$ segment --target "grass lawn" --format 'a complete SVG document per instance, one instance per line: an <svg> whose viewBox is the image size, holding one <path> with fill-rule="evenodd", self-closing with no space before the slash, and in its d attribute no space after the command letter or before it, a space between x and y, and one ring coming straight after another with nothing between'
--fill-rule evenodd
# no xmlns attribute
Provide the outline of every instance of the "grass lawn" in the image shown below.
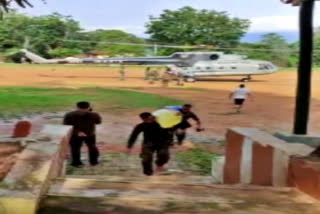
<svg viewBox="0 0 320 214"><path fill-rule="evenodd" d="M178 105L182 104L182 101L157 95L150 94L126 90L95 88L68 89L62 88L57 89L53 88L41 88L19 87L2 87L0 90L0 116L14 116L23 114L44 112L57 111L73 108L76 102L83 100L92 102L97 109L102 110L115 110L147 108L153 109L162 107L168 105Z"/></svg>
<svg viewBox="0 0 320 214"><path fill-rule="evenodd" d="M212 161L220 155L213 153L201 148L196 148L191 150L183 152L179 152L176 154L176 158L179 165L182 169L191 169L198 172L203 175L210 175L211 173L211 169Z"/></svg>

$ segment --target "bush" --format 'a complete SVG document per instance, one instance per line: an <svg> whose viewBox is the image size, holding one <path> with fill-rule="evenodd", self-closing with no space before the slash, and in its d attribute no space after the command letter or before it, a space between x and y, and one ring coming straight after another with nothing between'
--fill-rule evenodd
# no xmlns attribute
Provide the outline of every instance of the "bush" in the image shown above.
<svg viewBox="0 0 320 214"><path fill-rule="evenodd" d="M52 58L61 57L66 57L75 56L83 54L82 50L78 49L72 49L62 48L59 48L55 49L49 51L50 56L54 57Z"/></svg>

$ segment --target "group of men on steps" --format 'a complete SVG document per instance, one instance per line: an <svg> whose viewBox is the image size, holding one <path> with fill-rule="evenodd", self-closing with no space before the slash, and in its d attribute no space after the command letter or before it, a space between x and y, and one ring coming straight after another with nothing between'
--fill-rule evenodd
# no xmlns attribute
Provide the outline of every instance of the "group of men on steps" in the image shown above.
<svg viewBox="0 0 320 214"><path fill-rule="evenodd" d="M184 104L180 110L182 117L182 122L173 127L165 129L160 126L153 115L149 112L144 112L139 115L142 121L142 122L135 126L129 138L127 145L127 152L130 153L140 133L143 133L144 138L140 156L142 160L143 173L149 176L154 174L153 163L154 155L156 155L156 159L155 163L157 167L156 171L160 172L164 170L164 165L170 160L170 154L169 150L170 146L174 146L174 136L176 135L178 145L182 145L186 135L186 130L192 126L187 120L191 119L195 120L197 125L196 130L198 131L202 131L201 122L197 115L191 111L192 105L188 104ZM72 159L70 164L75 167L83 167L80 156L83 142L87 145L89 154L89 161L92 166L98 165L99 152L96 143L95 125L102 123L100 115L92 110L90 103L85 101L83 102L78 102L76 110L66 114L64 118L63 124L73 126L72 135L70 141L71 155Z"/></svg>

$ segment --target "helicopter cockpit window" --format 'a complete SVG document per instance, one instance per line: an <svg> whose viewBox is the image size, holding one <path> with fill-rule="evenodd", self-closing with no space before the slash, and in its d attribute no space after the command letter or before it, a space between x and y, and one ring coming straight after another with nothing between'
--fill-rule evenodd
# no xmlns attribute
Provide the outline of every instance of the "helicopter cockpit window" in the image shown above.
<svg viewBox="0 0 320 214"><path fill-rule="evenodd" d="M181 54L181 58L184 59L190 58L188 57L191 55L188 54Z"/></svg>
<svg viewBox="0 0 320 214"><path fill-rule="evenodd" d="M268 70L269 68L269 66L265 64L259 64L259 70Z"/></svg>
<svg viewBox="0 0 320 214"><path fill-rule="evenodd" d="M219 57L220 56L216 54L212 54L210 57L211 60L217 60Z"/></svg>
<svg viewBox="0 0 320 214"><path fill-rule="evenodd" d="M171 56L174 58L179 58L177 59L181 58L181 55L176 53Z"/></svg>

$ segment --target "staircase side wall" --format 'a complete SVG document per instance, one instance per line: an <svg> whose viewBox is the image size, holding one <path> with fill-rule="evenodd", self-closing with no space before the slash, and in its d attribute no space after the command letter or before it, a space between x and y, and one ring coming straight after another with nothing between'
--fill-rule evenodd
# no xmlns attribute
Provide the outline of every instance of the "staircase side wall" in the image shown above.
<svg viewBox="0 0 320 214"><path fill-rule="evenodd" d="M41 199L48 190L50 184L50 180L59 176L62 174L63 163L65 158L68 138L71 128L67 126L57 126L49 125L44 127L43 131L40 134L36 142L28 144L21 154L20 154L16 163L0 185L0 214L35 214Z"/></svg>
<svg viewBox="0 0 320 214"><path fill-rule="evenodd" d="M307 157L291 157L289 168L289 178L288 178L290 186L296 187L296 188L305 193L317 199L318 200L320 200L320 165L319 160L313 160Z"/></svg>
<svg viewBox="0 0 320 214"><path fill-rule="evenodd" d="M247 184L269 186L288 186L288 171L290 159L290 156L295 155L308 155L312 150L312 148L306 145L298 144L289 144L267 133L254 128L232 128L227 131L226 138L227 143L226 148L226 160L224 168L224 184Z"/></svg>

